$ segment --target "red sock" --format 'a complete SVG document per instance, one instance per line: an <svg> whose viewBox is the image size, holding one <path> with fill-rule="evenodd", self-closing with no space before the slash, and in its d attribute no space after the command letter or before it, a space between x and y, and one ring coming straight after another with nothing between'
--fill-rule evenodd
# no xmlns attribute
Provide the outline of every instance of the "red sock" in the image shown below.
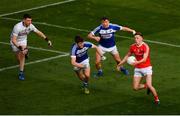
<svg viewBox="0 0 180 116"><path fill-rule="evenodd" d="M144 89L147 89L147 84L145 82L144 87Z"/></svg>
<svg viewBox="0 0 180 116"><path fill-rule="evenodd" d="M159 100L158 96L154 96L155 101Z"/></svg>

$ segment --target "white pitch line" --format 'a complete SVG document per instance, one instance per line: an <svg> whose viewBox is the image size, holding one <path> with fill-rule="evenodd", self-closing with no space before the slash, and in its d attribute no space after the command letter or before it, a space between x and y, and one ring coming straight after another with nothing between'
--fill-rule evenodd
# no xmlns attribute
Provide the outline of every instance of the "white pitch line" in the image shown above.
<svg viewBox="0 0 180 116"><path fill-rule="evenodd" d="M28 46L28 48L42 51L46 51L60 54L70 54L66 52L56 51L58 50L53 50L41 48L30 46ZM9 45L10 45L10 43L4 42L0 42L0 44Z"/></svg>
<svg viewBox="0 0 180 116"><path fill-rule="evenodd" d="M76 0L65 0L67 1L63 1L50 4L40 6L32 8L22 10L14 12L2 14L0 14L0 17L6 16L14 14L16 14L29 11L40 9L52 6L54 6L67 3L75 1Z"/></svg>
<svg viewBox="0 0 180 116"><path fill-rule="evenodd" d="M30 62L26 63L25 64L25 65L29 65L38 63L47 61L59 58L64 57L69 55L70 54L66 54L64 55L60 55L48 58L43 59ZM0 69L0 72L6 70L13 69L19 67L19 65L15 65L13 66L5 67Z"/></svg>
<svg viewBox="0 0 180 116"><path fill-rule="evenodd" d="M59 28L63 29L67 29L72 30L86 32L91 32L88 30L75 28L73 27L67 27L58 25L50 24L43 22L32 22L35 24L45 25L46 26ZM180 45L177 45L163 42L150 40L145 39L144 41L155 44L163 45L173 47L180 48ZM2 19L16 21L20 21L22 20L12 18L8 18L2 17L4 18L0 18ZM134 39L131 37L117 35L116 36L118 37L130 39Z"/></svg>

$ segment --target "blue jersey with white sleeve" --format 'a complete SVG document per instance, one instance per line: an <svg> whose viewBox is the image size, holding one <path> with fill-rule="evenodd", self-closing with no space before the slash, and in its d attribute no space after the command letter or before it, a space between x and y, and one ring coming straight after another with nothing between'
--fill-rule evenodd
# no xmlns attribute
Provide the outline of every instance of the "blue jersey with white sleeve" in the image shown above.
<svg viewBox="0 0 180 116"><path fill-rule="evenodd" d="M72 46L71 51L71 56L75 56L76 58L76 62L80 63L81 62L89 58L87 52L89 48L92 48L93 44L89 42L84 42L84 44L83 48L79 48L77 44L75 42Z"/></svg>
<svg viewBox="0 0 180 116"><path fill-rule="evenodd" d="M114 35L116 31L121 30L122 30L122 26L116 24L112 24L110 23L108 28L105 28L101 25L97 27L92 31L90 32L94 35L99 34L100 38L101 38L99 42L100 45L106 48L109 48L115 46L115 39Z"/></svg>

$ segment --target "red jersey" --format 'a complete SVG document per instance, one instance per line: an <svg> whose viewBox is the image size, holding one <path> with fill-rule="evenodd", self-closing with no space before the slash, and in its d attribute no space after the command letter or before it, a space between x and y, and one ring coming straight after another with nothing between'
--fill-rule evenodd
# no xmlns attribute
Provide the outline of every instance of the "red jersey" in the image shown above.
<svg viewBox="0 0 180 116"><path fill-rule="evenodd" d="M130 47L130 52L135 55L137 61L141 61L139 60L143 59L143 57L144 53L148 50L146 49L150 47L145 43L143 42L144 43L140 46L135 45L137 44L132 44ZM147 58L146 61L139 64L135 65L136 68L144 68L150 66L151 66L150 57L150 50L149 48L149 53Z"/></svg>

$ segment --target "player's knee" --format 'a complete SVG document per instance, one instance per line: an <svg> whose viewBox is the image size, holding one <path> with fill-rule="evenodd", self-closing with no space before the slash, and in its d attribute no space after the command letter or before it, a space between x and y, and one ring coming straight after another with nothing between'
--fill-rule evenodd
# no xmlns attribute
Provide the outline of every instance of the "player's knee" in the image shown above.
<svg viewBox="0 0 180 116"><path fill-rule="evenodd" d="M135 91L139 90L139 87L137 86L133 86L133 90Z"/></svg>

